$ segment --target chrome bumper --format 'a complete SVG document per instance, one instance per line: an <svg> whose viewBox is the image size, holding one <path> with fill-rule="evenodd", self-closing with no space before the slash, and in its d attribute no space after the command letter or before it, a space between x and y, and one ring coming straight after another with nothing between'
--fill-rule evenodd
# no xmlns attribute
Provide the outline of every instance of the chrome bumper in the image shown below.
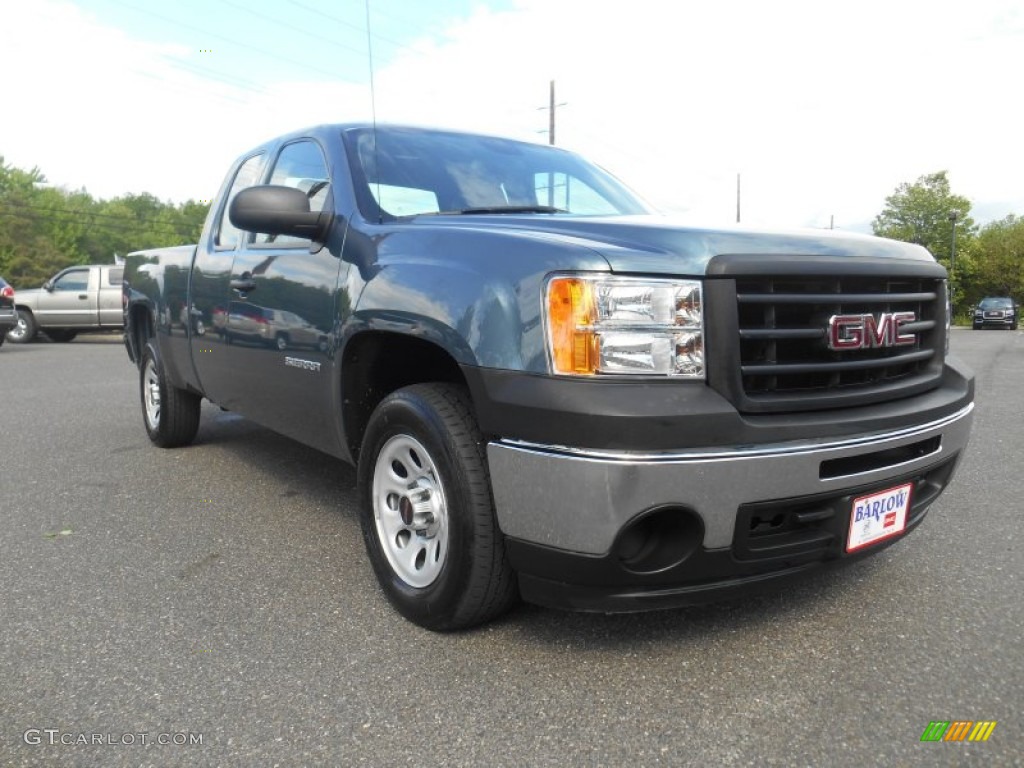
<svg viewBox="0 0 1024 768"><path fill-rule="evenodd" d="M974 403L947 417L909 429L840 440L806 441L676 453L605 452L498 440L488 444L488 458L499 525L506 536L567 551L597 555L607 553L620 529L638 514L656 506L668 504L687 506L702 518L705 532L703 546L708 549L729 547L733 540L737 512L741 504L833 492L903 476L962 454L968 443ZM885 452L939 438L933 451L908 461L887 462ZM823 462L861 456L874 468L835 476L823 470Z"/></svg>

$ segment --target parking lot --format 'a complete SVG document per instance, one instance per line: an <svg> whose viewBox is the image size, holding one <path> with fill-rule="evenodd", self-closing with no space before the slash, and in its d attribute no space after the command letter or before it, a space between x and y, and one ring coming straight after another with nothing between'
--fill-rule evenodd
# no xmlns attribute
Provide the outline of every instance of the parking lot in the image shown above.
<svg viewBox="0 0 1024 768"><path fill-rule="evenodd" d="M483 629L450 635L431 634L404 621L385 603L366 560L355 510L354 472L345 465L207 404L196 445L168 452L150 446L143 429L135 373L117 336L82 337L70 344L5 345L0 351L0 522L0 765L551 765L750 765L1020 765L1024 746L1024 630L1022 508L1024 493L1024 333L955 330L951 347L977 371L977 405L972 446L957 478L916 533L878 555L783 593L686 610L618 616L566 614L525 605ZM920 743L925 726L936 720L997 721L986 743Z"/></svg>

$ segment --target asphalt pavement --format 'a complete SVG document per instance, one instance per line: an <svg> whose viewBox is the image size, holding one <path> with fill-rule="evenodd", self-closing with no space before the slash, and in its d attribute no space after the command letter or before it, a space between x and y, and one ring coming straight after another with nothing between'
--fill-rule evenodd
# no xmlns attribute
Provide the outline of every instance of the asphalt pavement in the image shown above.
<svg viewBox="0 0 1024 768"><path fill-rule="evenodd" d="M617 616L561 613L525 605L482 629L443 636L419 629L393 613L378 589L362 549L352 468L205 403L196 444L176 451L152 448L143 429L136 374L117 337L81 337L70 344L3 345L0 356L0 766L167 766L341 765L346 766L800 766L1021 765L1024 752L1024 601L1021 596L1024 477L1024 333L956 330L951 346L979 375L973 445L952 485L914 534L877 555L782 593L691 609ZM996 721L987 743L920 742L931 721Z"/></svg>

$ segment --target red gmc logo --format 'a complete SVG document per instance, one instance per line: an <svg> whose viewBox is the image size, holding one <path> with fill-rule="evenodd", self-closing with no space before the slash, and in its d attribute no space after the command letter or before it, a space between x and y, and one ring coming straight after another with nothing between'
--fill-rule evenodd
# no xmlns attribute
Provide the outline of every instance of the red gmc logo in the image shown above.
<svg viewBox="0 0 1024 768"><path fill-rule="evenodd" d="M828 332L828 347L833 350L851 350L910 345L915 343L915 336L911 333L904 333L901 327L916 320L916 314L912 312L898 312L894 313L883 313L877 317L870 314L852 315L834 315L829 319Z"/></svg>

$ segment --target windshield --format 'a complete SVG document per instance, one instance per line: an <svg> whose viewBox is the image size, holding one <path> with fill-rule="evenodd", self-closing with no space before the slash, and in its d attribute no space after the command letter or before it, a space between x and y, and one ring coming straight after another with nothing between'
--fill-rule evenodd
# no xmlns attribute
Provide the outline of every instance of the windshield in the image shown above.
<svg viewBox="0 0 1024 768"><path fill-rule="evenodd" d="M347 131L345 137L351 164L363 177L356 180L360 209L366 218L392 218L428 214L533 213L539 214L568 213L583 215L614 215L648 213L646 207L618 181L604 171L571 153L543 145L490 137L387 126Z"/></svg>
<svg viewBox="0 0 1024 768"><path fill-rule="evenodd" d="M1008 309L1013 307L1012 299L1008 298L986 298L981 301L979 307L982 309L994 310L995 309Z"/></svg>

